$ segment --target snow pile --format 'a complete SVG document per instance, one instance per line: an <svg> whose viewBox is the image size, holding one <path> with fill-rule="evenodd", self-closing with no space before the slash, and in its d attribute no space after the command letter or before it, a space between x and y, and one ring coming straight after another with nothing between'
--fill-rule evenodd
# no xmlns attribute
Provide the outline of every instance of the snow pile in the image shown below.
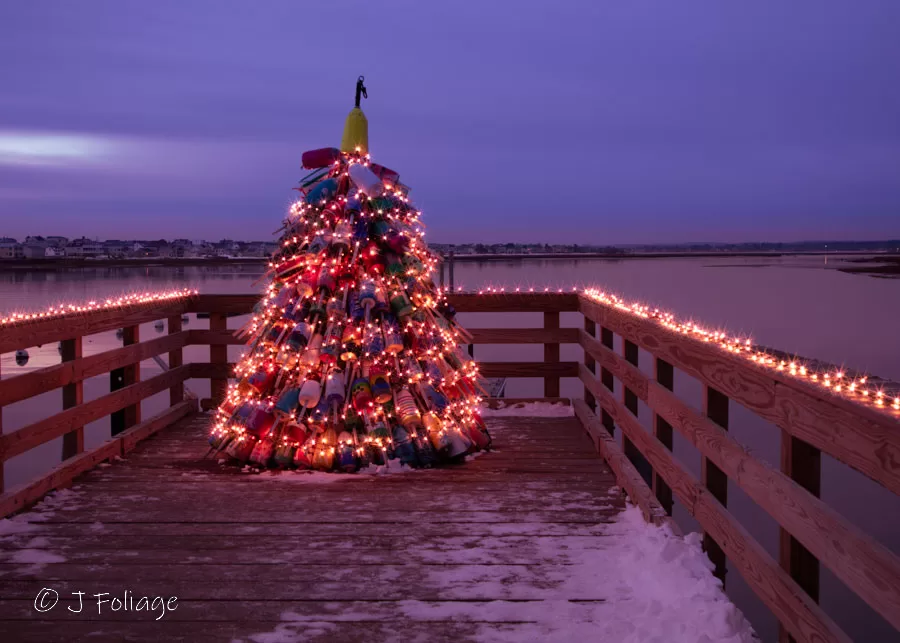
<svg viewBox="0 0 900 643"><path fill-rule="evenodd" d="M569 417L574 415L574 411L571 405L559 403L533 402L518 403L507 406L503 401L497 403L497 407L493 408L483 407L481 413L483 417L501 417L516 416L539 417Z"/></svg>
<svg viewBox="0 0 900 643"><path fill-rule="evenodd" d="M481 596L501 598L480 603L403 601L404 616L415 621L440 620L479 621L474 640L493 643L521 641L647 643L749 643L757 640L749 623L725 595L718 580L711 573L712 565L701 550L699 533L680 538L667 529L648 525L637 508L631 507L621 513L617 522L604 526L603 537L535 539L520 548L534 560L535 566L516 572L516 579L490 578L476 568L437 568L428 574L427 581L437 587L442 595L467 600Z"/></svg>

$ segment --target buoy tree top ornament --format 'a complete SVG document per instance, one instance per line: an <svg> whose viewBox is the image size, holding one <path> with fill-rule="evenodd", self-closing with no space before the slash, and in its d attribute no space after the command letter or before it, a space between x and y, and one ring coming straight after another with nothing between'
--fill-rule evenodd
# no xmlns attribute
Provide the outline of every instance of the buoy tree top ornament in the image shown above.
<svg viewBox="0 0 900 643"><path fill-rule="evenodd" d="M239 466L353 472L372 467L430 467L463 459L468 453L489 448L492 440L479 413L482 389L477 365L459 346L471 338L455 320L455 312L431 277L438 261L424 243L424 227L397 172L371 161L368 154L368 123L359 103L367 92L362 75L356 82L355 105L347 117L340 148L316 149L302 153L302 166L311 172L299 182L300 197L291 205L267 273L268 285L248 324L239 331L250 349L235 369L236 380L218 409L209 439L212 454Z"/></svg>

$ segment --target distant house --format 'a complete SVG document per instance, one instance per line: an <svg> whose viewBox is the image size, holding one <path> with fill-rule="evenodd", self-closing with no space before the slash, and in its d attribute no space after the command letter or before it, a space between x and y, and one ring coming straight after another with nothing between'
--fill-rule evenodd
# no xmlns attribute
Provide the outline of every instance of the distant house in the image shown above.
<svg viewBox="0 0 900 643"><path fill-rule="evenodd" d="M48 256L48 251L55 253L55 249L51 248L45 244L37 243L31 243L27 242L22 245L22 256L26 259L37 259L44 258ZM56 256L54 254L49 256Z"/></svg>
<svg viewBox="0 0 900 643"><path fill-rule="evenodd" d="M65 257L88 258L97 258L105 255L104 246L100 243L83 237L80 239L76 239L71 241L64 247Z"/></svg>
<svg viewBox="0 0 900 643"><path fill-rule="evenodd" d="M22 245L18 243L16 239L4 237L0 239L0 259L19 259L23 258L23 252Z"/></svg>
<svg viewBox="0 0 900 643"><path fill-rule="evenodd" d="M128 243L124 241L114 240L105 240L102 245L106 256L114 258L119 258L124 257L130 248Z"/></svg>
<svg viewBox="0 0 900 643"><path fill-rule="evenodd" d="M68 238L60 236L48 236L44 238L48 245L55 247L63 247L67 245L69 241Z"/></svg>

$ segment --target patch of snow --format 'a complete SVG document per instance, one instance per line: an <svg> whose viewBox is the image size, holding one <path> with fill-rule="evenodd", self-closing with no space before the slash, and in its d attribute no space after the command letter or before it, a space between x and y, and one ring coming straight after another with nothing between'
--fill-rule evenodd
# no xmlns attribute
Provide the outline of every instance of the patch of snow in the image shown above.
<svg viewBox="0 0 900 643"><path fill-rule="evenodd" d="M517 552L533 561L535 566L504 572L478 567L435 567L422 579L449 596L471 599L485 596L484 603L404 601L401 606L406 617L415 621L431 620L484 621L478 626L473 640L496 643L526 640L564 643L580 640L604 643L750 643L757 640L751 626L724 593L720 582L712 574L712 564L702 551L700 534L691 534L684 538L673 534L668 526L658 527L646 523L637 507L630 507L618 515L616 522L602 525L602 535L594 537L553 537L526 539L516 546ZM448 561L447 552L441 552L445 562L496 563L494 552L484 545L466 549L466 561ZM498 624L511 622L519 624L507 627Z"/></svg>
<svg viewBox="0 0 900 643"><path fill-rule="evenodd" d="M41 565L53 563L61 563L66 561L66 558L44 550L36 549L19 549L9 557L10 562L25 564L34 564Z"/></svg>
<svg viewBox="0 0 900 643"><path fill-rule="evenodd" d="M38 527L18 517L11 519L0 519L0 536L8 536L26 533L37 530Z"/></svg>
<svg viewBox="0 0 900 643"><path fill-rule="evenodd" d="M574 408L570 405L558 403L554 404L543 402L532 402L516 404L508 406L503 402L499 402L497 408L491 409L483 406L481 413L483 417L525 416L532 417L569 417L574 415Z"/></svg>

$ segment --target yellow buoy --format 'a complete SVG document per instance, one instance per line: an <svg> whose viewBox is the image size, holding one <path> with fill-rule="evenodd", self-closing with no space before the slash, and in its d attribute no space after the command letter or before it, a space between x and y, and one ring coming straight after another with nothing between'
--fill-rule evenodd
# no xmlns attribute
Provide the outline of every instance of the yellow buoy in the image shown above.
<svg viewBox="0 0 900 643"><path fill-rule="evenodd" d="M347 153L358 151L363 154L368 153L368 122L366 116L360 108L360 100L362 96L367 98L367 94L363 76L359 76L356 87L355 107L351 110L346 119L341 144L341 151Z"/></svg>

